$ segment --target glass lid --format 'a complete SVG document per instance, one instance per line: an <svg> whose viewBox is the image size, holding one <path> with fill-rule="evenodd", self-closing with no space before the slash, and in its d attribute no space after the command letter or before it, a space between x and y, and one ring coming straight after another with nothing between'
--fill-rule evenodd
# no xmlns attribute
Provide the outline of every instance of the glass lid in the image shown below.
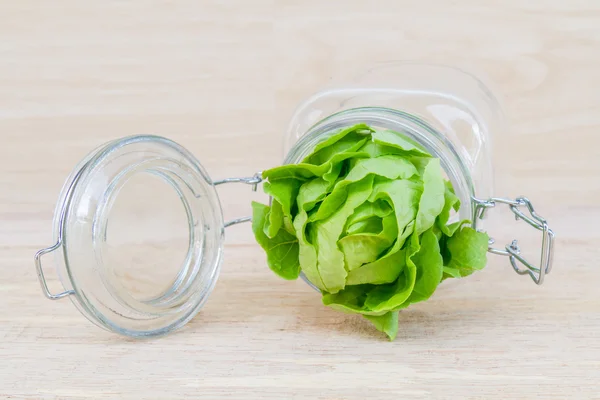
<svg viewBox="0 0 600 400"><path fill-rule="evenodd" d="M84 315L99 326L124 335L139 337L165 334L184 325L200 310L216 283L221 262L224 231L222 211L214 183L196 158L181 146L165 138L154 136L134 136L110 142L94 151L77 166L65 184L57 204L54 221L54 236L56 244L37 253L36 262L42 287L48 299L56 299L68 296ZM51 295L44 279L41 256L54 251L59 275L65 292Z"/></svg>

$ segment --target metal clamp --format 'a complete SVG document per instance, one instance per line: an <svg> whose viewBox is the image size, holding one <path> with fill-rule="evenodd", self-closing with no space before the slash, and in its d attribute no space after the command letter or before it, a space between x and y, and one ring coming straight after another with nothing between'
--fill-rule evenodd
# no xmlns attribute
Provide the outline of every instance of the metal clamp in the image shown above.
<svg viewBox="0 0 600 400"><path fill-rule="evenodd" d="M256 172L252 177L232 178L227 178L217 181L213 182L214 187L215 186L228 183L242 183L252 185L252 191L256 193L258 185L262 182L262 172ZM247 216L228 221L224 223L224 227L226 228L233 225L252 221L252 216Z"/></svg>
<svg viewBox="0 0 600 400"><path fill-rule="evenodd" d="M543 236L542 240L540 264L538 268L520 255L521 251L517 240L514 240L503 249L493 247L495 240L490 237L488 252L499 255L508 256L513 268L518 274L523 275L528 274L536 284L541 285L546 274L550 273L552 267L553 259L554 232L548 228L547 221L536 213L529 199L524 197L520 197L515 200L500 198L491 198L487 200L472 198L474 205L474 211L473 226L476 230L477 221L484 218L487 210L494 207L499 203L508 205L515 216L515 220L523 220L536 229L542 231ZM529 212L529 216L525 215L520 207L525 206ZM521 263L525 268L519 266L517 261Z"/></svg>
<svg viewBox="0 0 600 400"><path fill-rule="evenodd" d="M60 218L58 226L58 235L57 242L51 246L38 251L35 255L34 258L38 279L45 297L51 300L58 300L68 296L74 294L75 290L69 290L56 294L51 294L46 282L41 261L41 257L46 254L51 253L62 247L63 241L63 235L65 215L64 205L60 212ZM81 167L74 176L66 192L66 198L70 197L83 171L84 167Z"/></svg>
<svg viewBox="0 0 600 400"><path fill-rule="evenodd" d="M252 185L252 191L257 191L258 184L262 182L262 172L256 172L252 177L232 178L227 178L217 181L213 182L214 187L215 186L227 183L243 183Z"/></svg>
<svg viewBox="0 0 600 400"><path fill-rule="evenodd" d="M60 240L57 243L50 247L41 250L36 253L34 257L37 273L38 279L42 288L42 290L45 296L46 297L51 300L57 300L68 296L75 293L73 290L69 290L56 294L52 294L49 290L44 275L41 262L41 257L46 254L54 251L61 247L62 244Z"/></svg>

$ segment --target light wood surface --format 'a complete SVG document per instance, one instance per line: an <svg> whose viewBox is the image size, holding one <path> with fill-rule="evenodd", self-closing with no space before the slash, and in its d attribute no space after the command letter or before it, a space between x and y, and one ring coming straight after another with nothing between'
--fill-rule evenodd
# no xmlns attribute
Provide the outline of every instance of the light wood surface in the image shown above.
<svg viewBox="0 0 600 400"><path fill-rule="evenodd" d="M600 229L600 3L592 0L384 1L251 0L205 1L5 1L0 2L0 325L0 398L23 399L164 399L169 398L376 399L577 399L600 398ZM34 272L33 253L50 243L53 206L67 173L88 151L111 139L139 133L154 133L174 139L198 156L214 178L249 174L280 162L282 132L296 104L327 83L374 64L395 60L435 61L465 66L487 77L502 100L512 128L495 139L496 190L500 196L528 195L558 234L555 267L542 288L513 273L505 258L492 257L486 270L464 280L444 284L430 301L401 312L398 340L390 343L359 318L325 309L317 295L301 281L289 282L277 279L266 267L264 254L253 241L248 224L227 230L226 256L219 283L202 312L180 332L160 339L141 341L123 339L89 324L68 300L52 302L43 297ZM264 199L243 186L220 189L226 218L248 214L250 199ZM504 216L491 225L500 241L511 239L517 227ZM153 234L143 225L127 227L130 239ZM56 275L48 274L52 289L58 290Z"/></svg>

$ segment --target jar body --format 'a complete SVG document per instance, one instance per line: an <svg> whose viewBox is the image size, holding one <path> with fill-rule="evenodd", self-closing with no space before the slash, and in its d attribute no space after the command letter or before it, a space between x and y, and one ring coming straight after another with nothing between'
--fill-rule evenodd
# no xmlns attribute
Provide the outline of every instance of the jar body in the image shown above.
<svg viewBox="0 0 600 400"><path fill-rule="evenodd" d="M448 179L452 182L462 204L460 218L471 219L473 212L471 201L472 196L487 198L491 196L493 189L493 178L491 140L495 131L502 130L505 124L499 104L488 89L476 78L461 70L443 66L406 63L395 63L372 69L345 84L332 87L315 94L300 105L293 116L284 138L285 163L299 162L327 132L361 122L403 133L417 141L433 155L440 158Z"/></svg>

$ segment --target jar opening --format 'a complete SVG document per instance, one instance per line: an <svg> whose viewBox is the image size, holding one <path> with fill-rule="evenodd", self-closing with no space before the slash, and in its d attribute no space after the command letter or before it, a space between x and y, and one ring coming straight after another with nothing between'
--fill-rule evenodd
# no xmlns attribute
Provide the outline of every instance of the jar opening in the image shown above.
<svg viewBox="0 0 600 400"><path fill-rule="evenodd" d="M105 283L113 289L113 293L125 301L129 299L142 303L158 305L176 293L184 291L183 285L190 280L185 278L192 272L189 261L193 247L194 227L190 225L194 218L190 213L188 204L174 181L160 171L151 169L134 173L120 179L110 194L104 221L96 221L99 227L97 244L101 260L105 266L104 271Z"/></svg>

